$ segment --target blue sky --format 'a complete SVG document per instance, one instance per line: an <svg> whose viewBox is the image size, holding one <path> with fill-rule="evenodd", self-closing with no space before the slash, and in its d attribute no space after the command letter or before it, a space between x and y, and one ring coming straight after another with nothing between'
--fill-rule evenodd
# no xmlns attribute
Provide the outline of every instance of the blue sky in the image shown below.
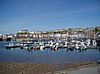
<svg viewBox="0 0 100 74"><path fill-rule="evenodd" d="M70 27L75 28L80 27L84 28L87 27L91 27L100 26L100 0L0 0L0 33L4 33L2 34L9 33L16 33L18 30L27 29L30 31L45 31L59 29L65 29Z"/></svg>

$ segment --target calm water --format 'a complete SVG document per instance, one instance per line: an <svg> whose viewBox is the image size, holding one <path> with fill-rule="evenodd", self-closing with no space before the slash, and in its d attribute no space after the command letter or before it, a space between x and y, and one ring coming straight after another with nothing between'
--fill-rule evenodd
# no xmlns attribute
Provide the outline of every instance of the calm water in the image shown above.
<svg viewBox="0 0 100 74"><path fill-rule="evenodd" d="M77 50L73 51L68 51L65 49L59 49L58 51L54 51L49 49L45 49L44 51L37 50L39 51L33 50L30 52L26 50L17 48L15 49L5 49L5 44L7 44L10 42L0 42L0 61L5 62L26 62L41 63L46 63L53 64L57 63L55 64L67 63L71 63L77 61L95 61L100 60L100 51L99 51L96 49L89 49L85 51L81 51L81 52L79 51L75 51Z"/></svg>

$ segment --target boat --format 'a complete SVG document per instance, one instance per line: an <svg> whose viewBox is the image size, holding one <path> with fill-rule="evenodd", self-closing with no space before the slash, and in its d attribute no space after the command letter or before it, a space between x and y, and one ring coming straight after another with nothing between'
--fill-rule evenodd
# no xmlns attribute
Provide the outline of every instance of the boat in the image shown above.
<svg viewBox="0 0 100 74"><path fill-rule="evenodd" d="M79 49L84 50L88 49L87 48L87 46L83 46Z"/></svg>
<svg viewBox="0 0 100 74"><path fill-rule="evenodd" d="M81 42L81 46L80 49L82 50L86 50L87 48L87 47L84 42Z"/></svg>
<svg viewBox="0 0 100 74"><path fill-rule="evenodd" d="M9 49L11 48L15 48L20 47L20 45L12 43L8 43L10 44L4 46Z"/></svg>
<svg viewBox="0 0 100 74"><path fill-rule="evenodd" d="M75 48L76 50L80 49L79 43L78 45L76 42Z"/></svg>
<svg viewBox="0 0 100 74"><path fill-rule="evenodd" d="M42 50L43 51L45 47L44 45L40 45L40 50Z"/></svg>

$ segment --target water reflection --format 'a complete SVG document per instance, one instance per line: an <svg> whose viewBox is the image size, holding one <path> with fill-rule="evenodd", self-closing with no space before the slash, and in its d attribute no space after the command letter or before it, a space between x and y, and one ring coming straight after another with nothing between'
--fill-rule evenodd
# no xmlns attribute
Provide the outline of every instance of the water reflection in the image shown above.
<svg viewBox="0 0 100 74"><path fill-rule="evenodd" d="M100 48L98 50L100 53Z"/></svg>

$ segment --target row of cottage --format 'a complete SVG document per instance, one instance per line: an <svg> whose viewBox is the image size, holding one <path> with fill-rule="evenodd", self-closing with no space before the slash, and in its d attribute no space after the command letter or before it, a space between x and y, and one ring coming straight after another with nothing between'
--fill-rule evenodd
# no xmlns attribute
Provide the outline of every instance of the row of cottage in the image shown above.
<svg viewBox="0 0 100 74"><path fill-rule="evenodd" d="M88 28L84 29L80 28L72 29L73 28L58 30L44 32L40 31L42 32L30 32L27 30L22 30L15 34L5 35L0 34L0 40L4 39L2 40L4 40L8 38L20 40L21 38L21 40L26 39L34 39L32 38L41 39L52 39L56 38L61 39L62 37L62 39L67 37L68 38L87 38L96 39L98 36L100 39L99 35L100 37L100 27L93 28L92 26L92 28Z"/></svg>

